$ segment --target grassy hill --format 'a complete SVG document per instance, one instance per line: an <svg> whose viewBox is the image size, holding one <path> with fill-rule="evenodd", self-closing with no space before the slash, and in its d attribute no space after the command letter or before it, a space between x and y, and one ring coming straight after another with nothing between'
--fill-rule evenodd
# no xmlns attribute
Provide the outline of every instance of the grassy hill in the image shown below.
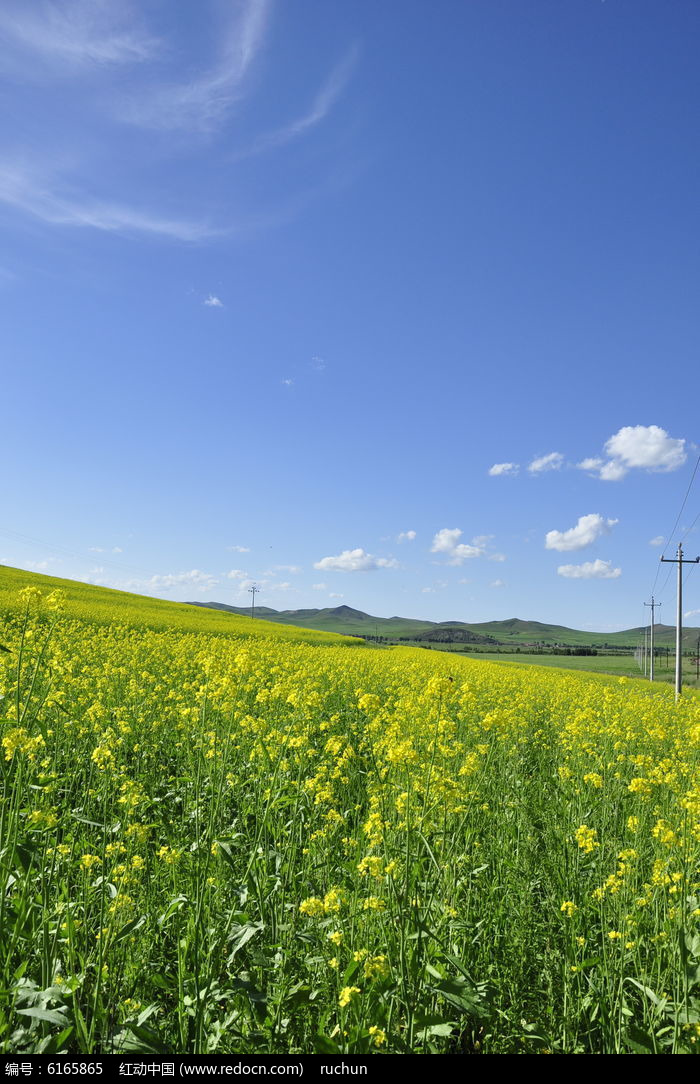
<svg viewBox="0 0 700 1084"><path fill-rule="evenodd" d="M288 610L278 611L264 607L256 607L256 616L277 624L299 626L360 636L382 636L392 639L402 638L433 641L445 639L440 630L454 630L455 642L468 642L467 633L474 634L473 644L494 643L517 646L534 645L550 645L608 647L616 649L635 648L646 632L643 626L617 632L595 632L573 629L563 626L514 618L501 621L470 623L455 621L436 622L398 617L380 618L343 605L333 608ZM673 648L675 644L675 627L658 623L655 627L655 646ZM216 609L238 615L250 615L250 608L243 608L217 603L190 603L195 606ZM695 650L700 629L688 626L684 631L684 650Z"/></svg>
<svg viewBox="0 0 700 1084"><path fill-rule="evenodd" d="M60 588L66 598L66 611L68 615L94 624L109 625L117 624L158 630L173 629L190 632L285 639L314 644L361 646L363 641L333 632L296 627L273 627L269 621L217 612L218 607L196 610L189 604L173 602L40 574L0 565L0 631L2 612L19 608L18 592L24 587L33 586L46 593Z"/></svg>

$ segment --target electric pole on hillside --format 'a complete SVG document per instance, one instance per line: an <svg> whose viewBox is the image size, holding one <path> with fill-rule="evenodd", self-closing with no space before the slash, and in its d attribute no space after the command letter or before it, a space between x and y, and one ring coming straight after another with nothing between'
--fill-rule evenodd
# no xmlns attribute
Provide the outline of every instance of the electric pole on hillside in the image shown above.
<svg viewBox="0 0 700 1084"><path fill-rule="evenodd" d="M252 597L251 614L251 618L254 618L255 594L260 592L261 588L254 583L248 590Z"/></svg>
<svg viewBox="0 0 700 1084"><path fill-rule="evenodd" d="M661 556L660 561L668 563L677 563L678 567L677 592L677 612L676 645L675 688L675 697L677 702L681 694L682 686L682 564L687 563L700 563L700 556L693 559L683 559L682 543L678 543L677 558L673 559L668 559Z"/></svg>
<svg viewBox="0 0 700 1084"><path fill-rule="evenodd" d="M650 641L651 639L650 650L650 681L654 682L654 609L663 604L655 602L652 594L651 603L644 603L645 606L649 606L651 610Z"/></svg>

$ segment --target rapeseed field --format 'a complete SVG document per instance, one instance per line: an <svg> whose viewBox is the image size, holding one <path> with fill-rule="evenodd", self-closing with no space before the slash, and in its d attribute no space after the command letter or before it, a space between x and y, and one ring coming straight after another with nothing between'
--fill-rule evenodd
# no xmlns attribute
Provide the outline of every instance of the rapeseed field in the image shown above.
<svg viewBox="0 0 700 1084"><path fill-rule="evenodd" d="M624 678L506 667L418 649L372 649L342 638L194 611L180 619L153 606L141 616L120 599L77 602L55 590L11 583L4 592L0 643L0 1050L7 1052L466 1052L694 1052L700 1044L700 701Z"/></svg>

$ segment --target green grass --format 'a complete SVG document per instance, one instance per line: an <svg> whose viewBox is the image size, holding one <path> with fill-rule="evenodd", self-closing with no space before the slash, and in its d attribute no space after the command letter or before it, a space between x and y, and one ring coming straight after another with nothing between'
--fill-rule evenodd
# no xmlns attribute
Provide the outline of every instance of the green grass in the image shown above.
<svg viewBox="0 0 700 1084"><path fill-rule="evenodd" d="M522 652L496 654L488 653L478 654L480 659L497 663L538 666L595 673L604 673L638 678L642 676L633 656L560 656L536 654L527 654Z"/></svg>

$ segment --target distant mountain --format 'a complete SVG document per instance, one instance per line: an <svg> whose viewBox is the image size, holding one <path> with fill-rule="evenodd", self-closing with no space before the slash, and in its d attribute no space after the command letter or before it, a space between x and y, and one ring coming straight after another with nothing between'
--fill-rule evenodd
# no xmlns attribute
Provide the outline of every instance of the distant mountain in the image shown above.
<svg viewBox="0 0 700 1084"><path fill-rule="evenodd" d="M599 633L515 618L500 621L473 623L456 621L438 622L394 616L389 618L376 617L346 605L333 608L287 610L279 611L263 606L255 606L255 617L273 622L353 635L420 641L473 643L483 646L488 644L585 646L636 647L645 634L644 626L618 632ZM658 624L654 628L656 646L660 648L674 648L676 627ZM216 609L250 617L250 607L237 607L215 602L207 603L195 602L190 604ZM700 628L684 628L684 650L696 649Z"/></svg>

